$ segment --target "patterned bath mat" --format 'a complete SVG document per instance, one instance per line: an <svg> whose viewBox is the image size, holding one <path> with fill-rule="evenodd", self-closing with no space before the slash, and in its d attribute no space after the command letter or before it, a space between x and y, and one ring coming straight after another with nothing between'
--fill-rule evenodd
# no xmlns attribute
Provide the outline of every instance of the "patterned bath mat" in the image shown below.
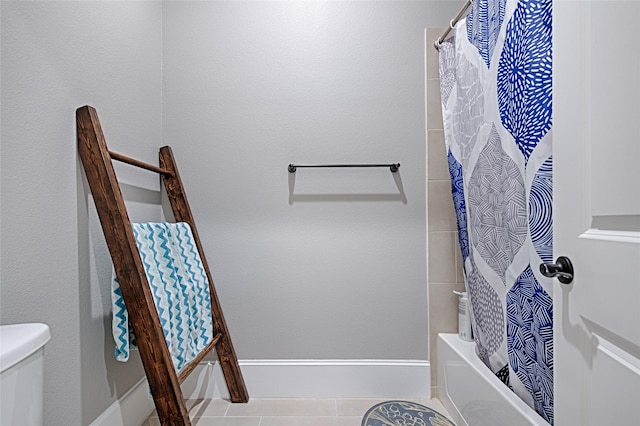
<svg viewBox="0 0 640 426"><path fill-rule="evenodd" d="M419 404L406 401L389 401L377 404L367 411L362 421L361 426L391 426L404 425L427 426L455 426L455 424L442 414L428 407Z"/></svg>

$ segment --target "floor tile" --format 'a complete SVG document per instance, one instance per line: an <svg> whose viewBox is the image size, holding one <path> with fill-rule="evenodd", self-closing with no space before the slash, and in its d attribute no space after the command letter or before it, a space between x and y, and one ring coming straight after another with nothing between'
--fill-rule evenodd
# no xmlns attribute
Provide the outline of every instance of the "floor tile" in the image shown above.
<svg viewBox="0 0 640 426"><path fill-rule="evenodd" d="M402 400L417 403L432 408L432 399L420 398L374 398L370 399L366 398L343 398L341 399L337 399L337 416L363 416L373 406L383 402L394 400ZM441 407L438 401L438 407Z"/></svg>
<svg viewBox="0 0 640 426"><path fill-rule="evenodd" d="M224 399L207 399L205 400L187 400L186 402L187 408L191 417L221 417L225 415L231 403Z"/></svg>
<svg viewBox="0 0 640 426"><path fill-rule="evenodd" d="M159 419L156 417L149 417L143 422L141 426L161 426L160 423Z"/></svg>
<svg viewBox="0 0 640 426"><path fill-rule="evenodd" d="M290 416L286 417L263 417L260 426L360 426L362 418L359 416L347 417L325 416L317 416L303 417Z"/></svg>
<svg viewBox="0 0 640 426"><path fill-rule="evenodd" d="M390 399L377 399L357 398L353 399L349 398L344 398L340 399L337 399L337 416L362 416L366 413L368 409L377 404L388 400Z"/></svg>
<svg viewBox="0 0 640 426"><path fill-rule="evenodd" d="M221 399L203 400L188 400L187 405L193 426L361 426L363 416L371 407L382 402L393 400L405 400L415 402L427 406L449 417L448 413L440 401L436 399L382 398L300 399L291 399L252 399L248 404L233 404L226 400ZM161 426L155 412L141 426Z"/></svg>
<svg viewBox="0 0 640 426"><path fill-rule="evenodd" d="M340 416L342 417L337 417L337 421L336 426L361 426L362 420L362 416Z"/></svg>
<svg viewBox="0 0 640 426"><path fill-rule="evenodd" d="M261 417L200 417L198 418L194 418L191 420L192 426L260 426Z"/></svg>
<svg viewBox="0 0 640 426"><path fill-rule="evenodd" d="M246 404L233 404L229 405L226 416L336 416L336 403L334 399L252 399Z"/></svg>
<svg viewBox="0 0 640 426"><path fill-rule="evenodd" d="M426 406L427 406L451 419L450 415L446 409L440 401L436 399L431 399L424 403L422 404Z"/></svg>

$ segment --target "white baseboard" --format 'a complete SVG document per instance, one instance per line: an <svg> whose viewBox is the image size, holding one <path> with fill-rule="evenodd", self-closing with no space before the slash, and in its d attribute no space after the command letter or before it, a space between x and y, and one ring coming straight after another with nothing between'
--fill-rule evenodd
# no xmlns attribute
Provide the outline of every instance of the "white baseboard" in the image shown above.
<svg viewBox="0 0 640 426"><path fill-rule="evenodd" d="M110 406L97 418L89 426L121 426L140 425L151 413L154 409L154 403L150 396L148 384L146 377L142 379L121 397Z"/></svg>
<svg viewBox="0 0 640 426"><path fill-rule="evenodd" d="M382 360L241 360L239 362L250 398L385 398L390 397L401 398L429 398L431 393L430 380L430 366L428 361ZM228 398L225 382L218 362L199 365L183 386L183 392L191 398Z"/></svg>
<svg viewBox="0 0 640 426"><path fill-rule="evenodd" d="M250 398L431 398L430 365L428 361L384 360L244 360L239 363ZM153 402L150 398L146 379L144 379L111 406L90 426L123 426L142 423L153 409ZM186 399L229 398L221 368L217 361L200 363L181 387Z"/></svg>

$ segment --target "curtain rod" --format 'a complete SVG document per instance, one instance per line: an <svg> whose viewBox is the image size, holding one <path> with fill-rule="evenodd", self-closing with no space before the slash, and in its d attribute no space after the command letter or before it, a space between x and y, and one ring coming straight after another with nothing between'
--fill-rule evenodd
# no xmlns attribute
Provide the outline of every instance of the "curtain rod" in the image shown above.
<svg viewBox="0 0 640 426"><path fill-rule="evenodd" d="M467 0L465 4L455 17L450 21L449 26L441 36L434 42L434 46L436 50L439 50L440 45L446 37L455 26L458 22L461 19L465 16L469 7L474 3L474 0Z"/></svg>

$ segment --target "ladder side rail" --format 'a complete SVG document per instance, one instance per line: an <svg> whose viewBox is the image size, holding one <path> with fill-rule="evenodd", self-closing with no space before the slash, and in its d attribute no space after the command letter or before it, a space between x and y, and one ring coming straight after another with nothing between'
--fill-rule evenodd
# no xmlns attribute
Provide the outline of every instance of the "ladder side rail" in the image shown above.
<svg viewBox="0 0 640 426"><path fill-rule="evenodd" d="M162 425L190 426L191 424L176 372L166 343L151 291L135 240L126 208L96 111L91 106L83 106L76 111L78 150L93 197L107 243L129 315L129 320L137 339L137 344L159 418Z"/></svg>
<svg viewBox="0 0 640 426"><path fill-rule="evenodd" d="M212 315L214 326L214 333L221 333L221 337L216 346L217 353L230 396L231 402L248 403L249 397L230 336L213 281L195 223L177 167L172 151L168 145L160 149L160 167L172 173L163 175L162 177L173 212L176 221L185 222L190 225L209 283L210 290Z"/></svg>

